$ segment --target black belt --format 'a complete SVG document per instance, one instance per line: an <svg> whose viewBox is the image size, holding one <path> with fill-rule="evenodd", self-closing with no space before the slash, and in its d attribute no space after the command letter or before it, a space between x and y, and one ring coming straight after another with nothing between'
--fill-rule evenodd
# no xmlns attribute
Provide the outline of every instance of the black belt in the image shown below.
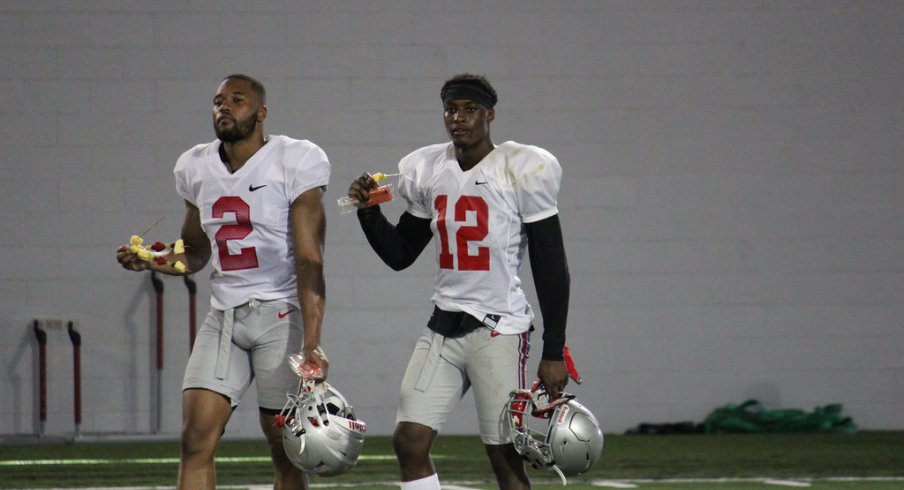
<svg viewBox="0 0 904 490"><path fill-rule="evenodd" d="M461 337L469 333L484 325L481 321L466 313L462 312L449 312L435 307L435 308L428 322L427 327L433 331L448 338L456 338Z"/></svg>

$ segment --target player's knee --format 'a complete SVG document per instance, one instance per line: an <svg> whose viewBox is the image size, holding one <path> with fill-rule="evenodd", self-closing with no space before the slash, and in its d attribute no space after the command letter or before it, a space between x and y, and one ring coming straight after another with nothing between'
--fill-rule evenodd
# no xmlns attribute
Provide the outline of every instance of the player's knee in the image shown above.
<svg viewBox="0 0 904 490"><path fill-rule="evenodd" d="M435 432L428 427L419 424L407 423L399 423L394 431L392 441L394 450L400 461L421 460L428 458Z"/></svg>
<svg viewBox="0 0 904 490"><path fill-rule="evenodd" d="M204 457L212 459L223 432L224 427L214 424L197 424L190 419L182 423L182 430L181 443L183 456L191 457L195 456L200 457Z"/></svg>
<svg viewBox="0 0 904 490"><path fill-rule="evenodd" d="M208 430L196 427L190 424L184 424L181 434L181 450L184 457L207 457L212 459L220 436L220 430Z"/></svg>

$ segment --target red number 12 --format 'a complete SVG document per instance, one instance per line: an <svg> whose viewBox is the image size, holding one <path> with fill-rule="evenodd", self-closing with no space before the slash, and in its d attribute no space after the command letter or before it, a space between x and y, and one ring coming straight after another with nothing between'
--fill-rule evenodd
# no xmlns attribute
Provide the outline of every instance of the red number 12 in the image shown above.
<svg viewBox="0 0 904 490"><path fill-rule="evenodd" d="M478 247L476 255L469 255L468 242L482 240L488 235L488 207L485 201L480 196L461 196L455 204L454 209L454 222L466 222L469 211L475 213L477 224L460 226L456 233L456 246L458 261L458 270L467 271L484 270L488 271L490 267L489 248L484 246ZM455 260L450 251L448 232L446 222L446 214L448 203L448 195L439 195L434 202L434 207L438 214L437 221L437 229L441 243L441 248L439 256L439 266L444 269L455 269Z"/></svg>

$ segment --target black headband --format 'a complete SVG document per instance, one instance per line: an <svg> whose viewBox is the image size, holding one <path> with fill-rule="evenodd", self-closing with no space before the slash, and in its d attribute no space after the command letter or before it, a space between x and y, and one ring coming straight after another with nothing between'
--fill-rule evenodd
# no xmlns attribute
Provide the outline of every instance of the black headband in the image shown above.
<svg viewBox="0 0 904 490"><path fill-rule="evenodd" d="M444 104L452 100L466 99L475 101L489 108L493 108L497 101L496 96L487 90L482 84L467 80L449 82L443 89L441 94L441 98Z"/></svg>

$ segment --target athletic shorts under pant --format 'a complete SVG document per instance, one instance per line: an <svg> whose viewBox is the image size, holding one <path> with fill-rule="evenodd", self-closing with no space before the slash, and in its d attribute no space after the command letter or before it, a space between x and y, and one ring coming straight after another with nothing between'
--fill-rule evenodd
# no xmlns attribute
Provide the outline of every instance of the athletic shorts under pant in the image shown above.
<svg viewBox="0 0 904 490"><path fill-rule="evenodd" d="M412 422L427 426L438 431L469 388L473 386L481 438L484 444L503 444L511 442L509 425L502 414L512 390L526 388L526 364L529 351L529 333L513 335L495 335L489 328L481 327L461 337L451 339L426 328L416 344L401 384L401 397L396 422Z"/></svg>
<svg viewBox="0 0 904 490"><path fill-rule="evenodd" d="M303 331L301 314L298 308L281 300L267 301L252 300L245 304L227 311L211 309L197 333L193 349L184 374L183 389L200 388L207 389L226 396L233 407L237 405L253 380L256 384L259 407L278 411L284 407L287 394L298 382L298 377L292 370L287 361L289 355L300 352L303 340Z"/></svg>

